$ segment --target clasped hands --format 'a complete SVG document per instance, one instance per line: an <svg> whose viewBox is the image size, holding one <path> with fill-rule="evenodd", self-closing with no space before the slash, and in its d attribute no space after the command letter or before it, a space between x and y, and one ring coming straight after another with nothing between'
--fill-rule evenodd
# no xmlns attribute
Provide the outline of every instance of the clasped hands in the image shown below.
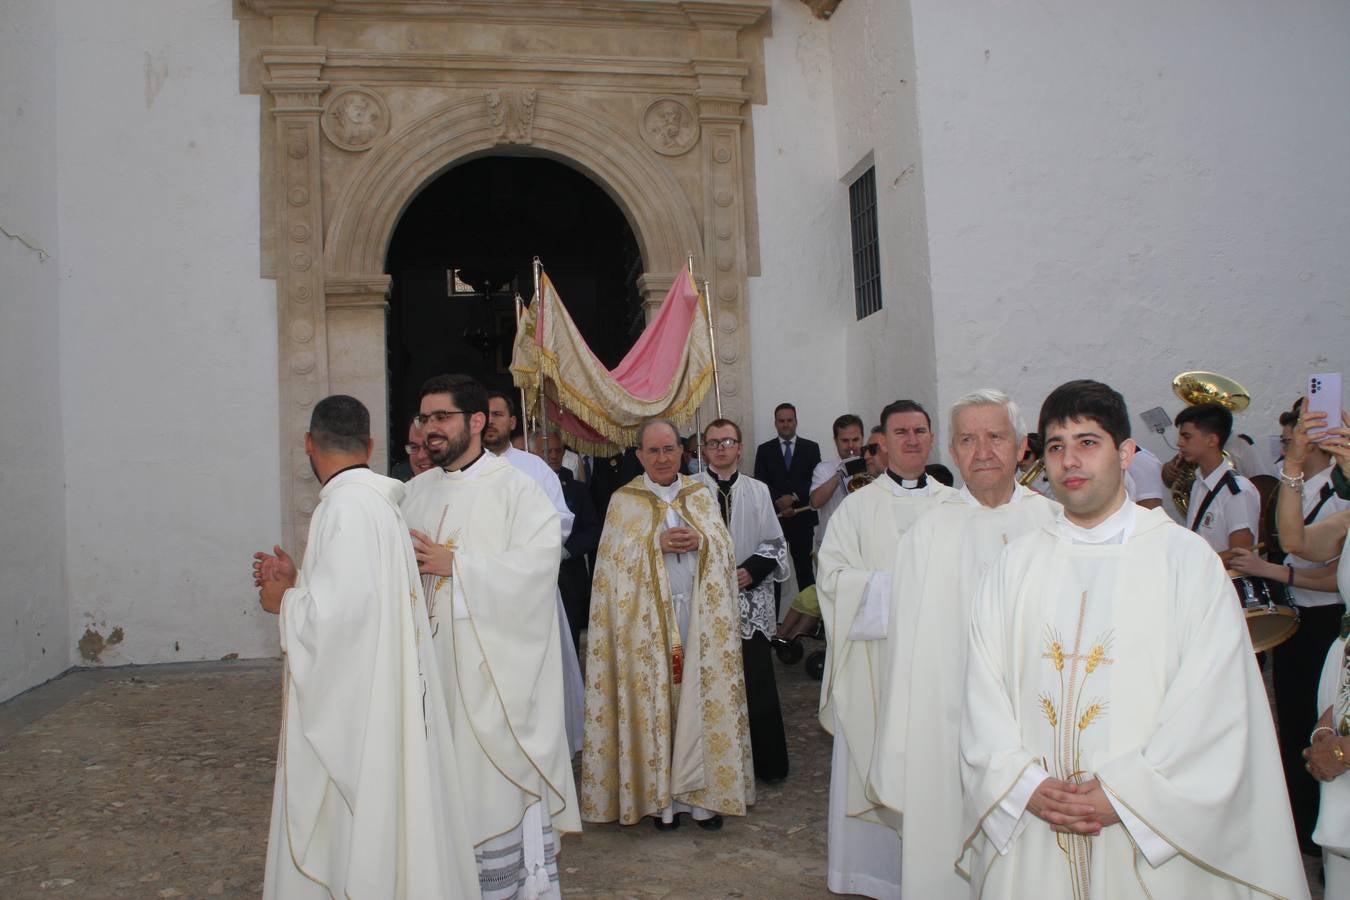
<svg viewBox="0 0 1350 900"><path fill-rule="evenodd" d="M680 553L696 551L699 547L700 537L698 532L688 527L673 527L662 532L659 539L660 548L663 553Z"/></svg>
<svg viewBox="0 0 1350 900"><path fill-rule="evenodd" d="M1323 782L1329 782L1347 771L1350 754L1342 752L1341 757L1337 759L1334 750L1341 747L1340 739L1329 731L1323 730L1314 736L1310 746L1301 752L1307 762L1306 769L1316 779Z"/></svg>
<svg viewBox="0 0 1350 900"><path fill-rule="evenodd" d="M1040 783L1027 802L1027 809L1050 826L1054 832L1092 836L1098 835L1104 827L1117 824L1120 820L1097 779L1078 784L1048 777Z"/></svg>
<svg viewBox="0 0 1350 900"><path fill-rule="evenodd" d="M279 613L285 591L295 585L297 577L297 570L293 560L279 545L274 545L272 555L261 551L254 554L253 573L253 582L255 587L259 588L259 604L264 611L274 614Z"/></svg>

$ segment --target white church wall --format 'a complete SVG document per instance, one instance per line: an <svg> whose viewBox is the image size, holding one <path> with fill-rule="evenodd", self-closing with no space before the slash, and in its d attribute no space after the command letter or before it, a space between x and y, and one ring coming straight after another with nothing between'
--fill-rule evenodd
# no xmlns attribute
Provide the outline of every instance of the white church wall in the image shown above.
<svg viewBox="0 0 1350 900"><path fill-rule="evenodd" d="M842 293L852 282L848 248L847 196L837 179L828 23L816 20L799 0L777 0L772 9L772 34L764 43L767 105L752 105L762 275L748 279L755 436L759 442L773 437L773 407L787 401L797 406L800 434L822 443L822 454L831 453L830 426L846 395L845 327L852 319L851 295ZM746 467L753 465L753 447L746 447Z"/></svg>
<svg viewBox="0 0 1350 900"><path fill-rule="evenodd" d="M969 389L986 385L1007 387L1034 417L1046 392L1071 377L1098 377L1123 391L1133 414L1156 405L1180 409L1168 386L1174 373L1193 368L1217 370L1240 380L1256 397L1237 425L1254 435L1275 432L1275 415L1297 395L1309 371L1349 369L1350 199L1350 120L1343 111L1350 92L1349 5L1330 3L1197 2L978 4L912 0L940 398L943 407ZM1165 459L1172 451L1150 433L1142 441Z"/></svg>
<svg viewBox="0 0 1350 900"><path fill-rule="evenodd" d="M65 533L59 356L58 284L62 257L58 251L56 141L56 67L53 54L50 7L42 0L17 0L7 3L0 27L0 225L8 234L0 236L0 414L0 511L0 651L0 701L63 672L71 663L64 564Z"/></svg>
<svg viewBox="0 0 1350 900"><path fill-rule="evenodd" d="M55 3L59 83L57 165L60 182L61 363L66 459L70 642L79 642L78 664L116 664L273 655L277 652L276 619L259 611L249 575L250 554L279 538L277 345L274 283L259 278L259 99L239 94L236 27L229 3L212 0L139 0L133 3Z"/></svg>
<svg viewBox="0 0 1350 900"><path fill-rule="evenodd" d="M904 396L931 405L935 399L932 302L928 284L927 237L924 219L923 170L915 105L914 49L911 37L909 3L898 0L847 0L836 9L828 24L832 50L838 194L847 209L847 185L871 164L875 169L883 308L859 321L856 317L851 257L832 299L840 320L844 321L846 396L838 399L837 411L858 413L870 429L885 404ZM847 224L839 234L846 254L852 251Z"/></svg>

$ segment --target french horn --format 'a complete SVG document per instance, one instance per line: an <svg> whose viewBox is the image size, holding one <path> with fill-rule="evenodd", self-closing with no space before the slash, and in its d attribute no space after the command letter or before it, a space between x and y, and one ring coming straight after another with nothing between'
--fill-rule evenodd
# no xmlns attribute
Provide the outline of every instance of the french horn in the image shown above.
<svg viewBox="0 0 1350 900"><path fill-rule="evenodd" d="M1233 412L1239 412L1246 409L1252 400L1249 392L1235 380L1219 374L1203 371L1189 371L1178 374L1172 381L1173 393L1188 405L1198 405L1215 402ZM1177 476L1172 485L1172 500L1177 509L1183 516L1187 515L1191 490L1196 476L1197 465L1183 460L1179 454L1174 460L1177 464Z"/></svg>

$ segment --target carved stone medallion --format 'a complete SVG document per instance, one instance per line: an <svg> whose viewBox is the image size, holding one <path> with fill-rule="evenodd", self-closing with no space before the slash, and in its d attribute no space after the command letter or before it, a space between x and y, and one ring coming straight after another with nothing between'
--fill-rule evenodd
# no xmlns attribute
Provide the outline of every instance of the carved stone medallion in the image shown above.
<svg viewBox="0 0 1350 900"><path fill-rule="evenodd" d="M350 151L365 151L388 132L390 126L388 105L379 94L367 88L356 86L349 86L338 89L331 94L321 120L323 131L332 143L342 149Z"/></svg>
<svg viewBox="0 0 1350 900"><path fill-rule="evenodd" d="M654 100L642 114L639 129L644 140L655 152L668 156L678 156L686 153L695 146L699 137L699 124L697 119L685 104L678 100L668 97Z"/></svg>

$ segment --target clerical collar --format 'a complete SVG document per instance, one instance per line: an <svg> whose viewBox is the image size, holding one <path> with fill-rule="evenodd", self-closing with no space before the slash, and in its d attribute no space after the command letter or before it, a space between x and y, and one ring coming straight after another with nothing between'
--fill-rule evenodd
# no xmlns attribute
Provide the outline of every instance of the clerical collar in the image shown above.
<svg viewBox="0 0 1350 900"><path fill-rule="evenodd" d="M888 468L885 472L893 482L906 490L915 490L927 487L928 480L926 473L921 473L917 479L906 479Z"/></svg>
<svg viewBox="0 0 1350 900"><path fill-rule="evenodd" d="M1000 508L1019 500L1033 492L1018 483L1014 482L1013 490L1008 500L1003 504L998 507L985 507L986 508ZM968 505L978 507L984 507L984 506L970 491L967 485L963 485L959 492L960 496Z"/></svg>
<svg viewBox="0 0 1350 900"><path fill-rule="evenodd" d="M1134 531L1136 523L1136 504L1127 497L1119 508L1099 524L1091 528L1085 528L1070 521L1062 509L1057 517L1057 524L1060 536L1066 541L1076 544L1122 544L1128 541Z"/></svg>
<svg viewBox="0 0 1350 900"><path fill-rule="evenodd" d="M659 485L644 472L643 477L644 483L647 488L659 498L668 503L677 496L682 486L679 476L669 485Z"/></svg>
<svg viewBox="0 0 1350 900"><path fill-rule="evenodd" d="M338 476L346 472L358 469L369 469L369 465L366 463L357 463L339 470L335 472L321 483L325 486Z"/></svg>
<svg viewBox="0 0 1350 900"><path fill-rule="evenodd" d="M735 483L739 475L738 471L733 470L729 478L724 479L709 466L705 471L713 478L720 489L728 489Z"/></svg>
<svg viewBox="0 0 1350 900"><path fill-rule="evenodd" d="M488 452L480 447L480 452L472 461L462 466L453 469L447 468L442 469L448 474L452 474L465 472L476 465Z"/></svg>

